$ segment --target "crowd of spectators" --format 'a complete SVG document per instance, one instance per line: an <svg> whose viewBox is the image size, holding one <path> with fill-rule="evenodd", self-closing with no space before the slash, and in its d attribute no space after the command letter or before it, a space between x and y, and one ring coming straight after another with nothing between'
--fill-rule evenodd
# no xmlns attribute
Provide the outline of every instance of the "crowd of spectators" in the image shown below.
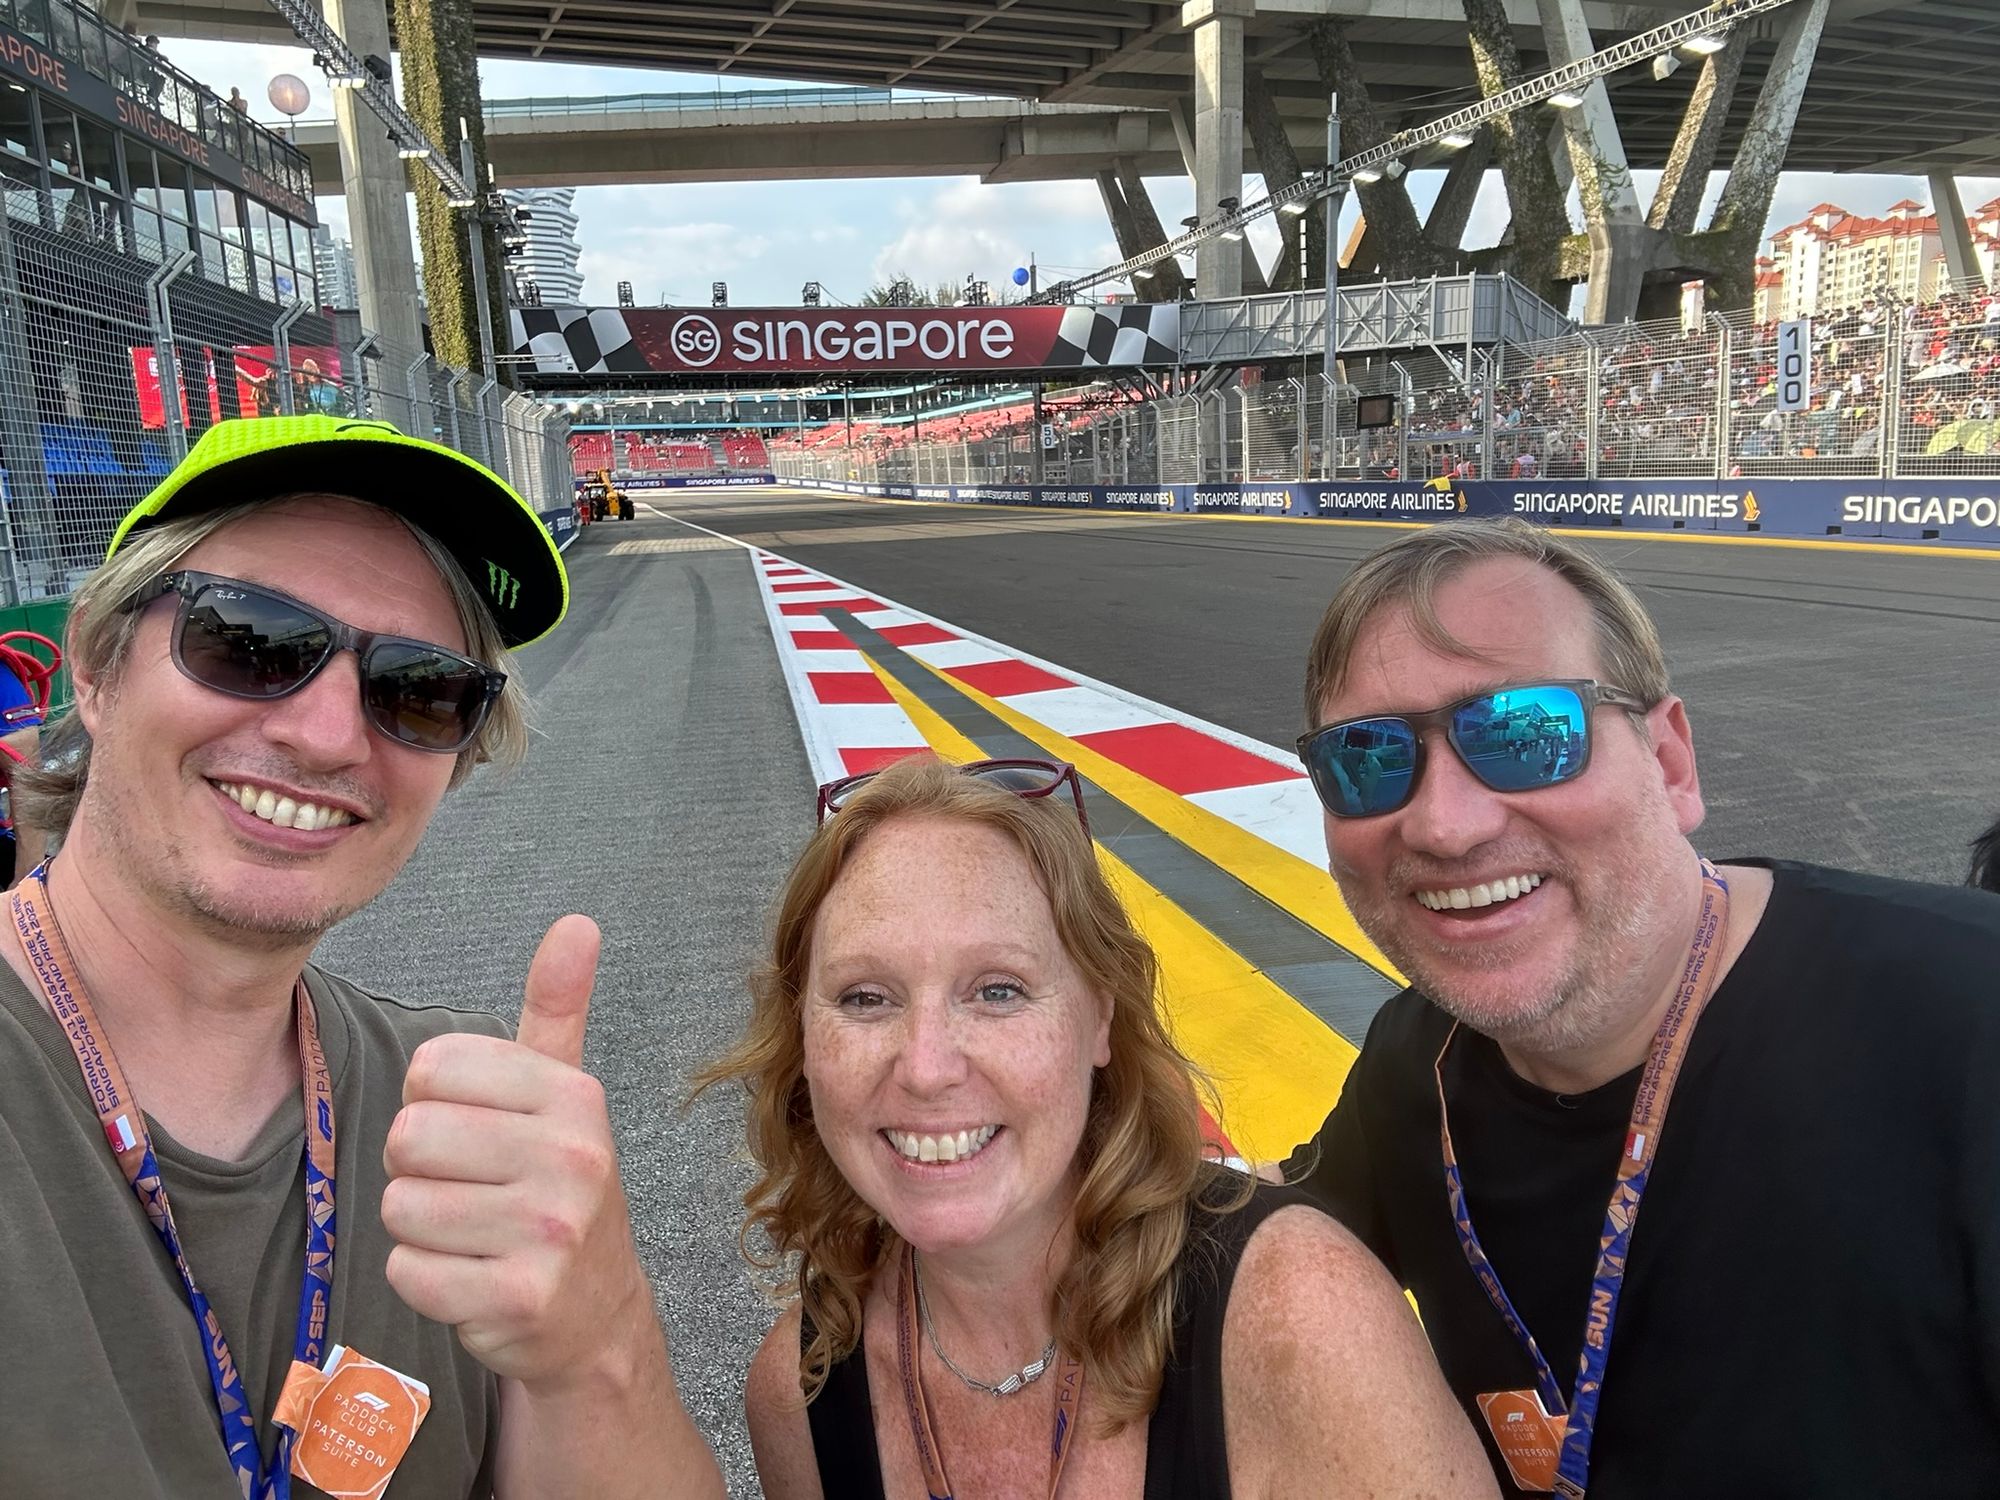
<svg viewBox="0 0 2000 1500"><path fill-rule="evenodd" d="M1429 352L1348 375L1365 389L1400 390L1402 373L1414 376L1394 430L1340 433L1336 465L1341 476L1369 479L1654 477L1883 472L1892 442L1901 473L1964 468L1966 457L2000 449L2000 293L1950 293L1919 304L1872 296L1813 318L1810 394L1805 410L1779 411L1777 323L1711 319L1689 328L1676 321L1589 329L1540 345L1507 347L1494 362L1456 363ZM1077 392L1045 401L1044 415L1057 437L1042 459L1100 483L1154 478L1271 479L1298 477L1297 413L1264 411L1283 398L1246 384L1241 393L1269 422L1248 424L1248 453L1236 426L1195 446L1200 407L1183 397L1153 404L1107 430L1101 420L1114 409L1100 392ZM1032 405L1018 402L947 414L830 424L772 444L778 453L841 450L857 473L881 471L887 477L1017 477L1035 442ZM1321 471L1320 438L1313 434L1306 471Z"/></svg>
<svg viewBox="0 0 2000 1500"><path fill-rule="evenodd" d="M1535 474L1577 478L1588 472L1591 439L1590 374L1597 373L1596 472L1599 477L1711 473L1716 468L1717 421L1727 408L1729 472L1874 472L1884 463L1890 360L1899 360L1898 459L1923 458L1941 430L1963 420L1990 421L2000 407L2000 294L1952 294L1919 305L1874 298L1813 319L1813 363L1808 410L1779 412L1776 321L1730 328L1726 392L1719 393L1723 331L1713 322L1692 331L1675 324L1628 325L1507 353L1495 399L1495 467L1508 474L1525 453Z"/></svg>
<svg viewBox="0 0 2000 1500"><path fill-rule="evenodd" d="M570 444L573 467L578 474L609 468L621 475L703 475L729 471L762 472L770 470L770 456L764 439L757 434L732 433L709 437L664 437L620 430L615 439L610 431L572 432Z"/></svg>
<svg viewBox="0 0 2000 1500"><path fill-rule="evenodd" d="M779 458L819 456L817 468L828 473L845 465L849 477L875 476L896 481L1026 482L1032 476L1036 451L1040 447L1043 475L1062 477L1073 463L1117 470L1136 456L1141 441L1136 431L1107 434L1102 423L1118 409L1137 409L1132 399L1111 387L1087 387L1043 396L1039 422L1049 430L1053 445L1043 445L1033 400L1019 400L957 411L900 413L843 419L770 438L770 450Z"/></svg>

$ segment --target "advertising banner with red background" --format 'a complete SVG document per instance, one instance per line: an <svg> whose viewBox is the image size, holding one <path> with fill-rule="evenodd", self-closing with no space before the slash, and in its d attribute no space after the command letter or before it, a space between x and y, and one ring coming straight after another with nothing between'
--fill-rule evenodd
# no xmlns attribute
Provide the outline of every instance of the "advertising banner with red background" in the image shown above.
<svg viewBox="0 0 2000 1500"><path fill-rule="evenodd" d="M989 371L1173 365L1179 357L1178 304L1117 304L1113 305L922 308L627 309L572 307L522 308L510 312L515 354L531 361L537 374L650 373L678 375L780 373Z"/></svg>

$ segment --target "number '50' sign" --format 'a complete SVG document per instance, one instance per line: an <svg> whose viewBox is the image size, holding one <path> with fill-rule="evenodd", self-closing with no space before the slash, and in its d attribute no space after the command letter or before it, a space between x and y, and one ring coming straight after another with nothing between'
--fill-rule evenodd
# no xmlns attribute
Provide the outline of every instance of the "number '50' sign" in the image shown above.
<svg viewBox="0 0 2000 1500"><path fill-rule="evenodd" d="M1781 412L1803 412L1811 409L1811 320L1781 321L1777 326L1777 410Z"/></svg>

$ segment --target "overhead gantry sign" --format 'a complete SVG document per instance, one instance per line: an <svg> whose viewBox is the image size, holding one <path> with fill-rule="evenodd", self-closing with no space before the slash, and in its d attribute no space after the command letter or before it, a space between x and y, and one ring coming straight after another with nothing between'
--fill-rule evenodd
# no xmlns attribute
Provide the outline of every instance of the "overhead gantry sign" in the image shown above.
<svg viewBox="0 0 2000 1500"><path fill-rule="evenodd" d="M905 371L930 373L1172 367L1180 358L1180 308L1170 303L1068 307L643 309L568 307L520 308L509 313L515 361L534 373L554 375L743 373L864 374Z"/></svg>

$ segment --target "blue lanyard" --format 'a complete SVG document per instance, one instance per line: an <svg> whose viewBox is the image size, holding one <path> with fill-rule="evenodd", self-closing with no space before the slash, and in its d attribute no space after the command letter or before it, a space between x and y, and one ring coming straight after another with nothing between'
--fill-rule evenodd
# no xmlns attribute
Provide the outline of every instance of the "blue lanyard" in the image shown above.
<svg viewBox="0 0 2000 1500"><path fill-rule="evenodd" d="M1653 1039L1635 1101L1601 1237L1601 1246L1586 1316L1585 1335L1573 1396L1566 1403L1551 1367L1505 1291L1474 1230L1450 1134L1443 1076L1443 1062L1458 1029L1455 1023L1436 1059L1442 1151L1449 1205L1458 1239L1476 1279L1534 1367L1537 1392L1547 1413L1566 1418L1553 1492L1564 1500L1582 1500L1586 1489L1590 1454L1618 1304L1622 1293L1630 1242L1667 1111L1697 1021L1713 991L1715 950L1727 927L1728 887L1720 872L1705 859L1701 863L1704 888L1701 912L1676 993Z"/></svg>
<svg viewBox="0 0 2000 1500"><path fill-rule="evenodd" d="M181 1278L198 1329L219 1418L222 1438L242 1495L257 1500L289 1500L294 1432L282 1427L266 1472L245 1386L213 1308L193 1278L174 1220L147 1125L82 988L69 977L76 969L47 898L44 866L10 896L18 936L52 1011L69 1040L112 1151ZM294 1359L316 1368L322 1363L330 1300L335 1228L335 1141L332 1091L317 1028L315 1008L301 977L294 994L306 1117L306 1249L294 1344Z"/></svg>

